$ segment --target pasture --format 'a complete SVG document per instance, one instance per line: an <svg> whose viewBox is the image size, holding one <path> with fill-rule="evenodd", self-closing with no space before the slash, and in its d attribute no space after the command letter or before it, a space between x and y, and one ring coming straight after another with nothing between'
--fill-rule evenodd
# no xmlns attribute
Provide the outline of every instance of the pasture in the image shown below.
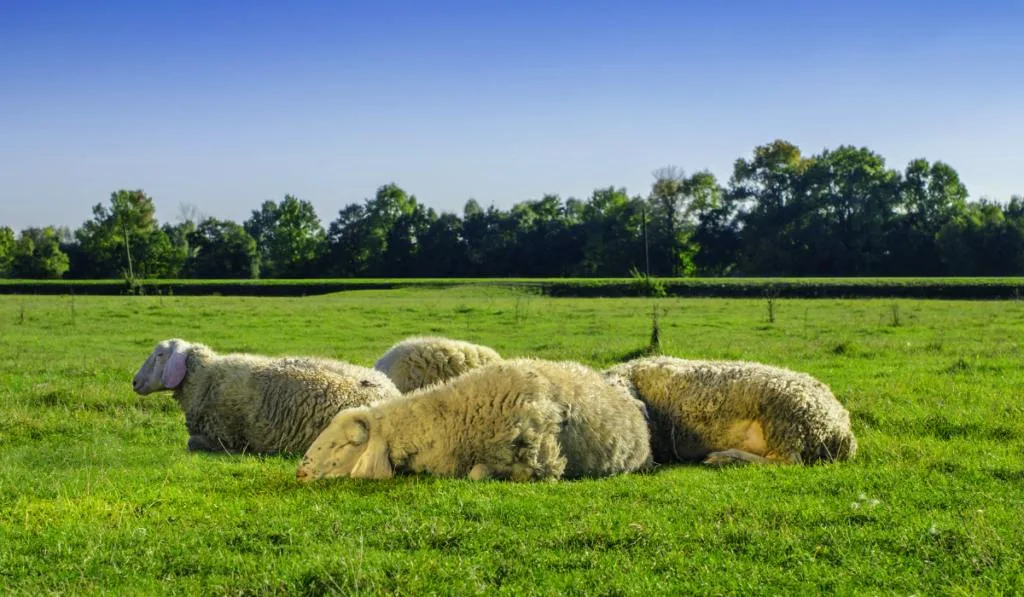
<svg viewBox="0 0 1024 597"><path fill-rule="evenodd" d="M1024 589L1024 367L1024 301L986 301L779 299L770 323L764 299L664 298L550 298L508 288L471 286L357 291L303 298L143 296L0 296L0 587L13 594L433 594L938 594L1021 593ZM395 341L412 334L440 334L487 344L506 356L529 355L605 366L633 355L649 342L653 308L658 310L663 353L684 357L758 360L807 372L826 382L851 412L861 449L855 461L833 466L708 469L693 465L663 467L649 474L551 484L522 484L408 477L382 482L340 480L299 487L294 477L297 458L188 454L182 414L167 392L138 398L131 390L130 378L156 342L173 336L206 343L216 350L327 355L368 366Z"/></svg>

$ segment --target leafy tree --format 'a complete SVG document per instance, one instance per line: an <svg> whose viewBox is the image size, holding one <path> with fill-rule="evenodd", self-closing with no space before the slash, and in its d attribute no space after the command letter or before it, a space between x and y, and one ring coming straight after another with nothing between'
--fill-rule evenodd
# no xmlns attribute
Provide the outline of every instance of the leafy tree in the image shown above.
<svg viewBox="0 0 1024 597"><path fill-rule="evenodd" d="M370 265L370 253L367 240L370 235L369 226L365 206L358 204L351 204L340 210L338 218L331 222L327 234L327 243L328 247L326 271L332 275L346 277L367 275Z"/></svg>
<svg viewBox="0 0 1024 597"><path fill-rule="evenodd" d="M1021 275L1024 271L1024 226L1007 217L1001 205L986 199L966 204L964 211L950 220L936 235L936 245L946 273L950 275Z"/></svg>
<svg viewBox="0 0 1024 597"><path fill-rule="evenodd" d="M209 217L201 222L195 230L189 234L189 244L194 250L184 267L188 275L199 278L257 278L259 274L259 256L255 240L237 223Z"/></svg>
<svg viewBox="0 0 1024 597"><path fill-rule="evenodd" d="M15 236L13 231L10 227L4 226L0 228L0 277L6 277L10 275L13 258L15 242Z"/></svg>
<svg viewBox="0 0 1024 597"><path fill-rule="evenodd" d="M795 271L793 257L797 250L794 230L805 211L803 176L810 163L801 153L798 147L784 140L776 140L771 143L756 147L750 160L740 159L735 162L729 185L729 199L738 211L740 243L738 267L744 274L783 275Z"/></svg>
<svg viewBox="0 0 1024 597"><path fill-rule="evenodd" d="M463 222L456 214L448 213L443 213L432 222L427 230L421 235L417 257L418 261L417 272L422 275L431 276L449 276L465 274L468 270L469 266L467 255L467 244L462 235Z"/></svg>
<svg viewBox="0 0 1024 597"><path fill-rule="evenodd" d="M109 208L97 203L93 208L93 219L86 222L75 233L81 248L83 260L77 264L84 271L78 272L81 277L112 277L133 275L137 277L174 277L183 261L173 254L173 247L165 231L160 228L155 217L155 207L152 199L141 190L119 190L111 194Z"/></svg>
<svg viewBox="0 0 1024 597"><path fill-rule="evenodd" d="M886 244L895 222L895 208L900 173L886 168L883 157L865 148L841 146L835 150L826 150L810 159L801 186L805 192L803 209L792 230L793 239L792 272L798 275L876 275L884 271L886 256Z"/></svg>
<svg viewBox="0 0 1024 597"><path fill-rule="evenodd" d="M288 194L279 204L269 201L263 203L260 210L252 212L251 218L245 222L244 229L255 239L261 257L260 269L267 278L297 278L314 276L326 250L326 235L311 203Z"/></svg>
<svg viewBox="0 0 1024 597"><path fill-rule="evenodd" d="M61 278L69 269L69 258L60 248L60 234L53 226L42 228L29 228L22 231L13 248L13 257L11 267L12 277L23 278L45 278L54 279Z"/></svg>
<svg viewBox="0 0 1024 597"><path fill-rule="evenodd" d="M583 256L579 269L579 274L605 276L625 276L635 269L644 269L644 258L642 236L643 216L646 202L640 197L629 198L624 188L609 187L595 190L584 207L582 226L584 242Z"/></svg>
<svg viewBox="0 0 1024 597"><path fill-rule="evenodd" d="M910 162L906 168L899 191L899 198L896 209L900 217L896 228L887 243L892 253L893 273L903 275L940 275L944 272L938 244L938 235L941 230L963 214L966 210L967 190L952 167L942 162L929 163L923 159L917 159Z"/></svg>

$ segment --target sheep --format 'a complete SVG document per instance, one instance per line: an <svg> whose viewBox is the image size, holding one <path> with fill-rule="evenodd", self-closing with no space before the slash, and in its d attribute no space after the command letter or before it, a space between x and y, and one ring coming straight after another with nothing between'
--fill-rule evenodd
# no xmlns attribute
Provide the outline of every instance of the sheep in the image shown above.
<svg viewBox="0 0 1024 597"><path fill-rule="evenodd" d="M603 371L610 383L621 383L648 406L650 417L653 457L657 463L699 461L712 466L754 463L808 464L820 461L838 461L853 458L857 450L857 442L851 428L850 415L825 384L807 374L754 362L693 360L662 356L640 358L613 366Z"/></svg>
<svg viewBox="0 0 1024 597"><path fill-rule="evenodd" d="M218 355L207 346L178 339L159 342L133 379L133 389L139 396L169 389L184 412L189 438L187 445L189 451L251 452L261 454L302 454L337 412L345 408L401 396L399 392L385 375L372 369L334 360L314 357L271 357L239 353Z"/></svg>
<svg viewBox="0 0 1024 597"><path fill-rule="evenodd" d="M375 363L374 368L387 375L401 392L405 393L456 377L472 369L501 360L500 354L488 347L464 341L434 336L407 338L395 344Z"/></svg>
<svg viewBox="0 0 1024 597"><path fill-rule="evenodd" d="M540 481L607 476L643 470L651 465L650 437L643 404L621 389L605 382L598 371L574 362L521 358L494 362L472 370L449 381L417 390L394 400L342 410L307 450L295 474L300 484L324 478L341 477L385 479L400 473L427 473L442 477L523 481Z"/></svg>

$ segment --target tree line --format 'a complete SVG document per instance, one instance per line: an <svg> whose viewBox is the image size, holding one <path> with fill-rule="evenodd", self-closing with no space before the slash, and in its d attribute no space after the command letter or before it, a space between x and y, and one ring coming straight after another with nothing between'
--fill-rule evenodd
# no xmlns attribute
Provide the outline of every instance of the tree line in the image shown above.
<svg viewBox="0 0 1024 597"><path fill-rule="evenodd" d="M75 231L62 227L27 228L16 236L10 227L0 227L0 276L22 278L249 278L499 276L625 276L648 272L655 276L861 276L1024 275L1024 197L1016 195L1004 203L985 198L972 202L956 171L946 163L915 158L902 171L888 168L883 157L867 148L846 145L805 157L795 144L777 139L736 160L729 180L722 184L708 170L687 174L676 166L658 169L647 195L629 195L624 187L597 188L585 199L549 194L501 209L469 199L460 214L435 211L394 183L380 186L372 198L345 206L325 227L310 202L287 194L281 201L266 201L242 223L202 216L197 208L185 208L177 223L158 223L153 199L141 190L117 190L106 204L95 204L91 218Z"/></svg>

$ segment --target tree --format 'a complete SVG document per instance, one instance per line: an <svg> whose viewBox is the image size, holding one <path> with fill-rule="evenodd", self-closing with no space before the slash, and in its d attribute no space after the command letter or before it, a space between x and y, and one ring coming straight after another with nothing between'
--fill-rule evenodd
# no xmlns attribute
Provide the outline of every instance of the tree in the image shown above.
<svg viewBox="0 0 1024 597"><path fill-rule="evenodd" d="M368 248L369 224L364 206L359 204L351 204L339 211L338 218L331 222L327 234L327 258L329 262L325 268L331 275L348 277L366 275L369 269L370 253Z"/></svg>
<svg viewBox="0 0 1024 597"><path fill-rule="evenodd" d="M895 223L895 209L900 173L886 168L884 158L866 148L841 146L834 150L825 150L809 160L801 186L805 193L799 214L792 230L793 247L792 272L797 275L877 275L883 272L887 261L886 244Z"/></svg>
<svg viewBox="0 0 1024 597"><path fill-rule="evenodd" d="M0 277L6 277L10 275L14 252L15 240L15 236L13 231L10 227L4 226L0 228Z"/></svg>
<svg viewBox="0 0 1024 597"><path fill-rule="evenodd" d="M804 208L803 174L811 162L802 156L798 147L784 140L776 140L771 143L756 147L750 160L737 159L729 183L728 199L738 212L738 227L740 239L739 268L745 274L779 275L792 274L794 270L792 260L796 242L793 231Z"/></svg>
<svg viewBox="0 0 1024 597"><path fill-rule="evenodd" d="M688 213L686 198L686 179L684 171L674 166L667 166L653 172L654 179L648 199L648 206L643 216L646 221L648 252L651 272L657 275L670 276L681 275L686 268L686 264L680 262L680 255L684 253L688 235L686 220Z"/></svg>
<svg viewBox="0 0 1024 597"><path fill-rule="evenodd" d="M244 223L245 231L255 239L261 258L259 267L266 277L281 278L298 278L315 276L326 249L326 236L312 203L289 194L279 203L265 201L260 210L252 212L251 218Z"/></svg>
<svg viewBox="0 0 1024 597"><path fill-rule="evenodd" d="M467 256L467 243L462 236L463 222L456 214L448 213L443 213L434 220L426 231L421 235L417 257L418 263L416 270L419 274L429 276L449 276L466 274L469 267Z"/></svg>
<svg viewBox="0 0 1024 597"><path fill-rule="evenodd" d="M257 278L259 274L259 256L255 240L237 223L210 217L202 221L189 236L189 243L194 249L194 253L185 264L185 270L189 276L200 278Z"/></svg>
<svg viewBox="0 0 1024 597"><path fill-rule="evenodd" d="M645 200L640 197L630 198L624 188L607 187L595 190L584 207L582 225L583 237L583 257L577 273L584 275L607 276L624 276L636 269L644 269L644 248L642 238L642 229Z"/></svg>
<svg viewBox="0 0 1024 597"><path fill-rule="evenodd" d="M942 162L929 163L923 159L915 159L910 162L906 168L899 190L899 197L896 207L899 218L897 225L890 238L888 244L892 251L893 273L903 275L940 275L944 272L938 244L938 232L966 212L967 188L960 182L958 174L952 167Z"/></svg>
<svg viewBox="0 0 1024 597"><path fill-rule="evenodd" d="M81 277L173 277L182 263L178 256L173 254L173 247L165 231L160 228L155 217L155 207L152 199L141 190L119 190L111 194L109 208L97 203L93 208L93 219L86 222L75 232L84 258L78 266L84 270L75 274Z"/></svg>
<svg viewBox="0 0 1024 597"><path fill-rule="evenodd" d="M69 258L60 248L60 237L58 232L53 226L42 228L29 228L22 231L13 248L13 257L11 265L11 271L12 277L23 278L45 278L54 279L61 278L69 269Z"/></svg>

